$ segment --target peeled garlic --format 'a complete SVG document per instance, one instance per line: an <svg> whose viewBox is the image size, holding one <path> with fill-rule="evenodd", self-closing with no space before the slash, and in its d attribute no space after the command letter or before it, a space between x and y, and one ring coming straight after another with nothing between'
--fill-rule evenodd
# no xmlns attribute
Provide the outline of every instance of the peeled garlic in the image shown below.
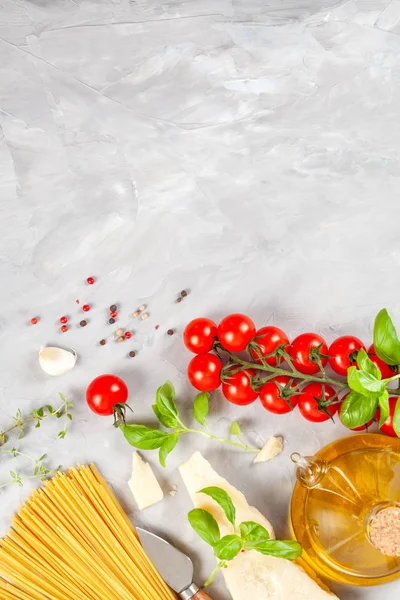
<svg viewBox="0 0 400 600"><path fill-rule="evenodd" d="M66 350L61 348L48 346L49 347L42 347L39 352L38 357L41 368L48 374L54 376L61 375L71 370L75 365L77 358L77 353L73 350Z"/></svg>
<svg viewBox="0 0 400 600"><path fill-rule="evenodd" d="M264 446L257 455L253 462L256 463L265 462L275 457L281 453L283 449L283 437L273 437L268 440Z"/></svg>

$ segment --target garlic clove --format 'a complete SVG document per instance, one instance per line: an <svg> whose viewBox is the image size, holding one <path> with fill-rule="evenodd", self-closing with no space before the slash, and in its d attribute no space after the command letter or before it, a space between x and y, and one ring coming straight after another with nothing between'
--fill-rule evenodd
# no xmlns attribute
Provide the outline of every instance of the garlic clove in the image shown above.
<svg viewBox="0 0 400 600"><path fill-rule="evenodd" d="M265 462L270 460L274 458L282 452L283 448L283 438L279 436L280 437L273 437L268 440L260 451L257 455L253 462L256 463Z"/></svg>
<svg viewBox="0 0 400 600"><path fill-rule="evenodd" d="M71 370L75 365L77 358L77 354L73 349L69 350L66 350L62 348L47 346L49 347L42 347L39 352L38 357L39 363L43 371L50 375L55 376L61 375Z"/></svg>

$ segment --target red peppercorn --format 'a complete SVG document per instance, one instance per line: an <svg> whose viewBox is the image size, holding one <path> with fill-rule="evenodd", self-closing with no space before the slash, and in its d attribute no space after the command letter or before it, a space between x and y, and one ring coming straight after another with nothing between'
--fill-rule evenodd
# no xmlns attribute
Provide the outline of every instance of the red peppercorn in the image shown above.
<svg viewBox="0 0 400 600"><path fill-rule="evenodd" d="M116 318L118 314L116 311L112 311L111 313L110 311L110 317L112 318Z"/></svg>
<svg viewBox="0 0 400 600"><path fill-rule="evenodd" d="M38 323L38 318L34 317L32 318L31 319L31 323L34 325Z"/></svg>
<svg viewBox="0 0 400 600"><path fill-rule="evenodd" d="M78 304L80 303L80 300L78 299L77 298L75 302Z"/></svg>
<svg viewBox="0 0 400 600"><path fill-rule="evenodd" d="M93 285L95 283L95 279L93 277L89 277L87 278L87 282L89 285Z"/></svg>
<svg viewBox="0 0 400 600"><path fill-rule="evenodd" d="M132 336L131 332L130 331L126 331L124 334L124 336L126 339L130 339Z"/></svg>
<svg viewBox="0 0 400 600"><path fill-rule="evenodd" d="M68 318L65 316L64 316L60 318L60 322L63 324L66 324L68 322Z"/></svg>
<svg viewBox="0 0 400 600"><path fill-rule="evenodd" d="M67 325L63 325L61 328L62 333L63 332L67 332L68 331L68 327Z"/></svg>
<svg viewBox="0 0 400 600"><path fill-rule="evenodd" d="M160 326L158 324L157 326L156 324L155 329L158 330Z"/></svg>
<svg viewBox="0 0 400 600"><path fill-rule="evenodd" d="M88 312L90 309L90 305L86 304L82 306L82 310L86 312Z"/></svg>

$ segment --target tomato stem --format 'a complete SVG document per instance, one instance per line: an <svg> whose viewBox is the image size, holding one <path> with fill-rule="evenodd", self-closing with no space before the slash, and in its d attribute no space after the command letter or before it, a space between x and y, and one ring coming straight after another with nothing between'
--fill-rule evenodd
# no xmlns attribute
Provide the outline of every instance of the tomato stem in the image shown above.
<svg viewBox="0 0 400 600"><path fill-rule="evenodd" d="M240 443L213 435L211 432L203 431L198 429L190 428L183 426L182 433L196 433L204 436L214 440L220 442L233 446L237 447L249 452L254 452L259 453L261 448L254 448L250 447L246 444Z"/></svg>

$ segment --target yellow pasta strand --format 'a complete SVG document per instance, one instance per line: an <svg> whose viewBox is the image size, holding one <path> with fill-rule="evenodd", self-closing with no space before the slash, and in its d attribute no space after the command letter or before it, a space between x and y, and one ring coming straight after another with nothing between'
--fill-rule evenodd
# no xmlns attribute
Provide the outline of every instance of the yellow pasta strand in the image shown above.
<svg viewBox="0 0 400 600"><path fill-rule="evenodd" d="M116 600L176 600L176 596L167 586L143 550L135 530L119 503L94 465L73 467L65 474L58 474L41 488L33 493L14 518L10 532L0 543L0 600Z"/></svg>

